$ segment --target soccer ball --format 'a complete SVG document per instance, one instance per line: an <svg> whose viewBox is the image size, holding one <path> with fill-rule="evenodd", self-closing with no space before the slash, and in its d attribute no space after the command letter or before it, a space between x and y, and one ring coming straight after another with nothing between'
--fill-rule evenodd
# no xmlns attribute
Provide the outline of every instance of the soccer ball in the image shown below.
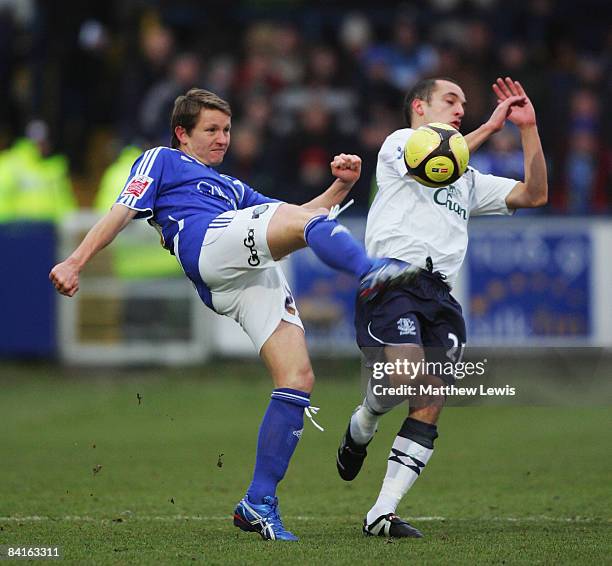
<svg viewBox="0 0 612 566"><path fill-rule="evenodd" d="M404 158L409 173L417 182L428 187L435 188L446 186L454 182L465 173L469 159L469 149L464 137L456 129L449 125L441 123L431 123L420 127L413 132L406 144L404 150Z"/></svg>

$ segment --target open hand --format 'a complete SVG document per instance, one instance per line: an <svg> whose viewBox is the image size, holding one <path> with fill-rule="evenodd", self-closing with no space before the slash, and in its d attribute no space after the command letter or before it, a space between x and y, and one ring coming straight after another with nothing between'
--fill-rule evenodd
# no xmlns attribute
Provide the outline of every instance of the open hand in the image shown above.
<svg viewBox="0 0 612 566"><path fill-rule="evenodd" d="M332 174L338 179L346 183L353 184L359 179L361 172L361 167L362 161L360 157L356 155L341 153L343 154L336 155L330 164Z"/></svg>
<svg viewBox="0 0 612 566"><path fill-rule="evenodd" d="M511 96L503 100L498 100L498 104L488 120L486 124L490 128L492 132L498 132L503 128L506 120L508 119L513 107L525 105L527 101L526 96Z"/></svg>
<svg viewBox="0 0 612 566"><path fill-rule="evenodd" d="M497 97L498 109L501 105L506 113L506 118L518 127L531 126L536 124L535 110L531 102L527 96L521 84L517 81L512 80L509 76L504 79L498 77L496 81L492 86L493 91ZM510 103L508 102L516 97L521 101ZM503 105L508 105L505 109Z"/></svg>

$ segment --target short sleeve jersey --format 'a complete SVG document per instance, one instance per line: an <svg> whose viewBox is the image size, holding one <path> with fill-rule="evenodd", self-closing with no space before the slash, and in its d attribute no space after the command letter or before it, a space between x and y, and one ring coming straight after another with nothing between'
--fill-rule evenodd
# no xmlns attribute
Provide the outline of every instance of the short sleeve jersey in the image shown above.
<svg viewBox="0 0 612 566"><path fill-rule="evenodd" d="M506 206L506 197L518 181L512 179L483 174L470 167L463 176L449 186L435 189L423 186L408 174L404 158L404 145L414 130L407 128L393 132L384 142L378 156L376 175L378 190L368 215L366 231L366 247L369 254L376 257L393 257L425 268L427 256L432 258L434 269L446 275L449 285L453 285L464 259L468 242L467 224L470 216L514 213Z"/></svg>
<svg viewBox="0 0 612 566"><path fill-rule="evenodd" d="M200 247L209 224L215 217L227 211L246 208L264 203L278 202L259 193L243 182L231 176L218 173L215 169L178 150L165 147L157 147L147 151L137 159L132 167L130 175L116 202L137 211L136 218L146 219L157 228L162 237L162 245L172 253L174 237L180 229L198 237L192 238L195 246Z"/></svg>

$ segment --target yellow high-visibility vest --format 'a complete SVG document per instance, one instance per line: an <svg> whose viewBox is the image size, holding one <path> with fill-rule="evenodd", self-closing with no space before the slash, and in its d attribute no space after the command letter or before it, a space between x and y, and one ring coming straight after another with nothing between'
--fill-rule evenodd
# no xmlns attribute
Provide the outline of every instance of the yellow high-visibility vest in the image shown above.
<svg viewBox="0 0 612 566"><path fill-rule="evenodd" d="M10 150L7 149L0 153L0 222L6 222L14 219L15 198L15 187L13 182L13 178L11 174L11 167L9 162Z"/></svg>
<svg viewBox="0 0 612 566"><path fill-rule="evenodd" d="M42 156L36 144L30 140L24 138L17 141L2 157L0 164L0 216L7 220L17 220L21 219L59 221L68 213L76 210L77 204L73 192L66 158L61 155L54 155L46 158Z"/></svg>

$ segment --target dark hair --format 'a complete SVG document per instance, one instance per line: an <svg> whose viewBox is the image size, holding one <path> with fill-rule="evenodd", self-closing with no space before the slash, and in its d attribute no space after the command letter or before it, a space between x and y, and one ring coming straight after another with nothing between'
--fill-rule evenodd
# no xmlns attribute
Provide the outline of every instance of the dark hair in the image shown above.
<svg viewBox="0 0 612 566"><path fill-rule="evenodd" d="M182 126L189 135L199 119L200 112L203 108L219 110L227 115L231 117L232 113L229 103L210 91L197 88L192 88L187 93L176 98L171 118L171 124L172 136L171 147L175 149L180 148L180 143L176 135L175 130L177 126Z"/></svg>
<svg viewBox="0 0 612 566"><path fill-rule="evenodd" d="M412 117L412 102L417 99L429 103L431 102L432 94L436 87L436 82L442 80L450 82L460 86L456 80L446 77L435 77L431 78L422 79L411 88L406 95L404 99L403 110L404 117L409 127L411 125Z"/></svg>

